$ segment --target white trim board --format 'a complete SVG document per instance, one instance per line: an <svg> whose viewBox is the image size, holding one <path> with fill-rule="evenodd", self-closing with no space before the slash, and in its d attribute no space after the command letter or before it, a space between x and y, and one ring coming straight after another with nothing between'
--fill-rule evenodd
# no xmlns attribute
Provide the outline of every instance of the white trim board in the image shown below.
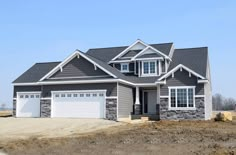
<svg viewBox="0 0 236 155"><path fill-rule="evenodd" d="M98 67L106 73L110 75L115 78L118 78L115 75L108 71L104 68L89 58L84 54L81 51L77 50L76 51L62 62L59 64L53 69L39 80L39 81L43 81L44 79L48 78L58 71L58 70L62 70L63 67L73 59L77 56L79 59L79 56L81 56L88 61Z"/></svg>
<svg viewBox="0 0 236 155"><path fill-rule="evenodd" d="M194 71L187 67L182 64L180 64L178 65L163 76L157 80L160 81L170 76L171 75L173 75L171 74L177 71L181 68L184 69L189 72L198 77L202 79L206 79L204 77Z"/></svg>

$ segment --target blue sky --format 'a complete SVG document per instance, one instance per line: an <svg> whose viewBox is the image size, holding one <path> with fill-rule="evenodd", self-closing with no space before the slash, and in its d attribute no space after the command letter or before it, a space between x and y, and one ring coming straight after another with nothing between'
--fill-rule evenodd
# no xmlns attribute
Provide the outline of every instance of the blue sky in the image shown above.
<svg viewBox="0 0 236 155"><path fill-rule="evenodd" d="M12 102L13 88L11 82L35 63L37 62L60 61L72 53L75 49L79 49L85 52L90 48L129 45L139 38L147 43L153 43L174 42L176 48L184 48L191 47L208 46L210 58L213 87L213 92L222 94L227 97L236 97L234 89L236 85L234 78L236 75L235 69L236 65L236 49L235 45L236 41L236 0L205 0L191 1L187 0L169 1L147 0L143 1L125 0L102 0L98 1L92 0L81 1L75 0L44 0L36 1L28 0L14 1L9 0L0 2L0 68L1 72L0 81L0 103L7 103L10 107Z"/></svg>

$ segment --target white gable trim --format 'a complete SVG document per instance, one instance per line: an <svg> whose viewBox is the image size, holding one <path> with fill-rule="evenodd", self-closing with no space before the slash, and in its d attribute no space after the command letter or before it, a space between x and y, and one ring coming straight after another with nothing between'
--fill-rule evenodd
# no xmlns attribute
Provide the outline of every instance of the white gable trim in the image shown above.
<svg viewBox="0 0 236 155"><path fill-rule="evenodd" d="M112 61L113 61L118 58L125 54L126 53L134 46L139 43L143 44L145 46L150 46L148 45L139 39L137 40L123 51L112 59Z"/></svg>
<svg viewBox="0 0 236 155"><path fill-rule="evenodd" d="M189 72L198 77L202 79L206 79L204 77L194 71L187 67L182 64L180 64L171 70L166 74L157 80L160 81L168 77L181 68L184 69Z"/></svg>
<svg viewBox="0 0 236 155"><path fill-rule="evenodd" d="M169 57L158 50L154 48L153 47L148 45L147 47L133 57L131 60L135 60L138 56L143 55L144 55L144 52L148 50L149 49L150 49L157 53L161 55L167 59L171 60ZM140 57L140 59L141 59L141 58Z"/></svg>
<svg viewBox="0 0 236 155"><path fill-rule="evenodd" d="M76 51L62 62L59 64L53 69L38 81L42 81L47 78L48 78L58 71L58 70L62 70L63 67L73 59L76 57L82 56L84 58L91 63L98 67L105 72L115 78L118 78L113 74L111 73L101 66L89 58L81 52L77 50Z"/></svg>

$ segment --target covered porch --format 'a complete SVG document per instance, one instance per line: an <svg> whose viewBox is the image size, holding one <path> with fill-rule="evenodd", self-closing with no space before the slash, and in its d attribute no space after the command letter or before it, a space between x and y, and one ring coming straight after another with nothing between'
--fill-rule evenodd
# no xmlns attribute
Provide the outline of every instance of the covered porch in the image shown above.
<svg viewBox="0 0 236 155"><path fill-rule="evenodd" d="M159 90L158 84L157 86L147 87L149 86L136 87L134 93L134 108L132 116L131 114L131 119L141 119L141 117L149 117L150 120L159 120L160 118L159 106L160 100L159 96L160 97L159 93L160 89Z"/></svg>

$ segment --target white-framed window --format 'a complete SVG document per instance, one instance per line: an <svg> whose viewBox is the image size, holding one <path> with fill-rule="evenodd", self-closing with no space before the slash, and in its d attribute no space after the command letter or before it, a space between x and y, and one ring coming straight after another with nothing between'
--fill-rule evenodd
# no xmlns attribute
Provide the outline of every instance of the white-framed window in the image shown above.
<svg viewBox="0 0 236 155"><path fill-rule="evenodd" d="M129 63L121 63L121 72L129 72Z"/></svg>
<svg viewBox="0 0 236 155"><path fill-rule="evenodd" d="M157 76L157 61L153 60L155 61L142 61L142 76Z"/></svg>
<svg viewBox="0 0 236 155"><path fill-rule="evenodd" d="M195 92L195 86L184 86L182 87L169 87L169 109L172 110L195 110L195 98L194 100Z"/></svg>

